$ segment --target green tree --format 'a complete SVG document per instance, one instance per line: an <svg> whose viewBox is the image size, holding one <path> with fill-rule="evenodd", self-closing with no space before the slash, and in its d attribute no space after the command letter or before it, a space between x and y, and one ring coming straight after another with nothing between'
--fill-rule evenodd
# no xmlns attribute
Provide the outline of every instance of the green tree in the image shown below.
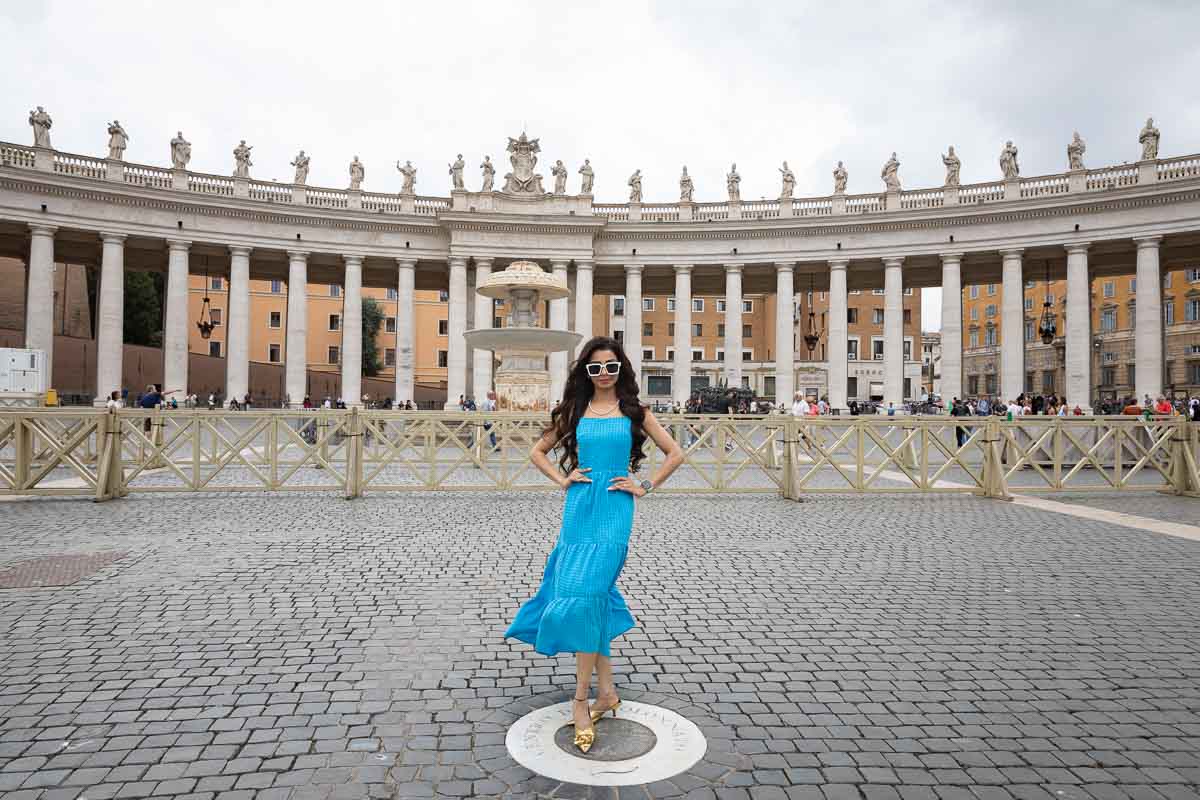
<svg viewBox="0 0 1200 800"><path fill-rule="evenodd" d="M129 271L124 274L124 316L123 335L124 343L157 347L162 346L162 318L161 297L163 278L160 274L140 271Z"/></svg>
<svg viewBox="0 0 1200 800"><path fill-rule="evenodd" d="M362 374L367 377L377 376L382 367L378 342L378 333L385 317L384 311L375 299L367 297L362 299Z"/></svg>

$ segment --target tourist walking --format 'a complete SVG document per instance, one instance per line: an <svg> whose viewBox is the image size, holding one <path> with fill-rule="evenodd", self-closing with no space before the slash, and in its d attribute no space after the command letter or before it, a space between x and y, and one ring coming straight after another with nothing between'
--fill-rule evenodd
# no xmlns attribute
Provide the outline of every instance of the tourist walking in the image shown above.
<svg viewBox="0 0 1200 800"><path fill-rule="evenodd" d="M536 595L521 606L505 635L532 644L537 652L551 657L563 651L576 653L576 685L572 707L575 747L586 753L595 741L594 723L610 711L615 715L620 701L613 681L610 642L636 624L615 584L627 557L636 499L661 486L684 459L681 448L639 399L637 378L619 342L607 337L595 337L584 344L568 375L561 402L553 409L550 423L529 456L538 469L567 492L558 540L546 562L542 583ZM634 479L644 457L643 446L648 435L665 454L664 462L650 479ZM596 701L588 706L593 671L598 677ZM557 466L547 454L554 448L560 453Z"/></svg>

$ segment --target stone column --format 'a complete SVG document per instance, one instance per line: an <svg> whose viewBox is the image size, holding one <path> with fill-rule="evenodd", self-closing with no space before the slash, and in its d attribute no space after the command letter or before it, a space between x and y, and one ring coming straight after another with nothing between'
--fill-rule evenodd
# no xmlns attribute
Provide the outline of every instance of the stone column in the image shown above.
<svg viewBox="0 0 1200 800"><path fill-rule="evenodd" d="M567 351L549 353L550 389L550 398L552 407L561 399L566 380L569 355ZM556 330L569 330L568 313L568 298L550 300L549 316L550 328ZM566 285L568 278L568 260L551 260L553 277Z"/></svg>
<svg viewBox="0 0 1200 800"><path fill-rule="evenodd" d="M188 287L190 241L168 240L168 270L166 290L166 304L164 322L163 355L164 359L163 382L163 392L176 392L178 397L186 396L188 389L189 348Z"/></svg>
<svg viewBox="0 0 1200 800"><path fill-rule="evenodd" d="M636 374L639 386L642 385L641 365L642 353L642 265L625 265L626 282L625 299L625 326L623 346Z"/></svg>
<svg viewBox="0 0 1200 800"><path fill-rule="evenodd" d="M1159 252L1161 235L1135 239L1137 247L1135 311L1135 393L1140 402L1147 395L1154 399L1163 393L1162 306Z"/></svg>
<svg viewBox="0 0 1200 800"><path fill-rule="evenodd" d="M593 266L591 262L583 261L576 261L575 300L575 331L581 335L580 344L574 349L576 358L582 347L593 335L593 319L592 315L593 291Z"/></svg>
<svg viewBox="0 0 1200 800"><path fill-rule="evenodd" d="M486 394L492 387L493 351L477 348L473 349L472 377L473 391L477 405L481 407ZM489 329L493 327L494 316L494 299L475 292L474 305L474 329ZM476 290L490 277L492 258L477 258L475 260L475 285Z"/></svg>
<svg viewBox="0 0 1200 800"><path fill-rule="evenodd" d="M883 258L884 268L884 371L883 404L885 409L890 402L899 410L903 400L903 381L904 369L903 346L903 300L902 257Z"/></svg>
<svg viewBox="0 0 1200 800"><path fill-rule="evenodd" d="M396 314L396 332L395 403L399 403L408 400L414 400L414 311L415 259L397 259L398 269L398 292Z"/></svg>
<svg viewBox="0 0 1200 800"><path fill-rule="evenodd" d="M724 373L729 387L742 387L742 266L738 264L725 264L726 278L724 356Z"/></svg>
<svg viewBox="0 0 1200 800"><path fill-rule="evenodd" d="M1022 265L1022 249L1001 250L1002 262L1001 359L1000 392L1004 401L1012 401L1025 391L1024 343L1024 289Z"/></svg>
<svg viewBox="0 0 1200 800"><path fill-rule="evenodd" d="M123 387L123 298L124 247L125 235L102 232L102 257L97 320L97 391L95 405L102 408L113 390L120 391ZM145 387L130 387L133 394Z"/></svg>
<svg viewBox="0 0 1200 800"><path fill-rule="evenodd" d="M962 398L962 324L961 253L942 254L941 345L942 354L941 385L943 399L947 404L954 398Z"/></svg>
<svg viewBox="0 0 1200 800"><path fill-rule="evenodd" d="M290 408L301 408L307 392L307 260L309 253L302 251L288 251L289 263L285 368L285 390Z"/></svg>
<svg viewBox="0 0 1200 800"><path fill-rule="evenodd" d="M341 398L347 407L361 406L362 400L362 257L355 255L344 256L343 307L341 324L342 338L341 356L342 392Z"/></svg>
<svg viewBox="0 0 1200 800"><path fill-rule="evenodd" d="M1091 407L1091 363L1092 357L1090 295L1090 279L1088 265L1088 244L1067 245L1067 292L1065 356L1066 368L1066 399L1072 406L1077 405L1090 414Z"/></svg>
<svg viewBox="0 0 1200 800"><path fill-rule="evenodd" d="M226 395L242 399L249 391L250 291L250 263L251 247L230 247L231 263L226 330Z"/></svg>
<svg viewBox="0 0 1200 800"><path fill-rule="evenodd" d="M53 387L54 315L54 237L57 227L41 225L31 225L30 255L28 264L27 293L25 311L25 348L44 351L43 365L46 387Z"/></svg>
<svg viewBox="0 0 1200 800"><path fill-rule="evenodd" d="M776 326L775 339L776 359L775 394L776 402L791 403L794 390L794 324L793 319L794 289L794 263L790 262L776 263ZM784 198L780 202L791 207L791 199Z"/></svg>
<svg viewBox="0 0 1200 800"><path fill-rule="evenodd" d="M466 323L467 299L467 258L460 256L452 256L449 260L447 388L446 410L457 410L460 395L466 394L466 349L464 336Z"/></svg>
<svg viewBox="0 0 1200 800"><path fill-rule="evenodd" d="M829 260L830 276L828 339L828 385L829 403L832 408L842 412L848 408L847 388L848 384L848 308L847 281L848 259ZM791 396L786 401L790 410Z"/></svg>
<svg viewBox="0 0 1200 800"><path fill-rule="evenodd" d="M673 340L674 352L672 386L672 399L682 404L691 397L691 318L692 308L691 275L692 265L675 265L675 286L674 290L675 302L674 322L675 328Z"/></svg>

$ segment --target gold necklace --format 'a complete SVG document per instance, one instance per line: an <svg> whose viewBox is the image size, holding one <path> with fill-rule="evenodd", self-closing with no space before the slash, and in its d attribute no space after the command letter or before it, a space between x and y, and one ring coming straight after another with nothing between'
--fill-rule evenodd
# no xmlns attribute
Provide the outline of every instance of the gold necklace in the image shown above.
<svg viewBox="0 0 1200 800"><path fill-rule="evenodd" d="M601 412L596 410L593 406L592 402L590 400L587 407L591 410L596 413L597 416L606 416L610 415L613 411L619 408L619 400L611 406L608 410Z"/></svg>

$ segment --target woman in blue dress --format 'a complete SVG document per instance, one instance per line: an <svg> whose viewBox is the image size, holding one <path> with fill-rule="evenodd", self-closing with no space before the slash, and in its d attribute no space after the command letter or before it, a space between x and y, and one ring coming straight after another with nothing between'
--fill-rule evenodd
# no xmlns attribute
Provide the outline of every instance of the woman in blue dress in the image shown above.
<svg viewBox="0 0 1200 800"><path fill-rule="evenodd" d="M576 689L572 706L576 747L587 753L595 739L594 723L610 710L614 715L620 703L613 680L609 643L636 624L615 584L626 559L634 512L634 500L661 485L683 461L683 451L639 400L637 378L619 342L607 337L594 337L584 345L567 378L561 402L552 410L551 423L531 452L531 460L543 474L567 491L559 538L546 563L541 586L535 596L522 605L505 635L528 643L545 656L574 651L576 658ZM638 480L630 475L639 469L647 436L666 453L662 465L650 479ZM588 706L592 672L597 674L598 692L595 702ZM548 453L556 448L560 454L557 466L551 462Z"/></svg>

